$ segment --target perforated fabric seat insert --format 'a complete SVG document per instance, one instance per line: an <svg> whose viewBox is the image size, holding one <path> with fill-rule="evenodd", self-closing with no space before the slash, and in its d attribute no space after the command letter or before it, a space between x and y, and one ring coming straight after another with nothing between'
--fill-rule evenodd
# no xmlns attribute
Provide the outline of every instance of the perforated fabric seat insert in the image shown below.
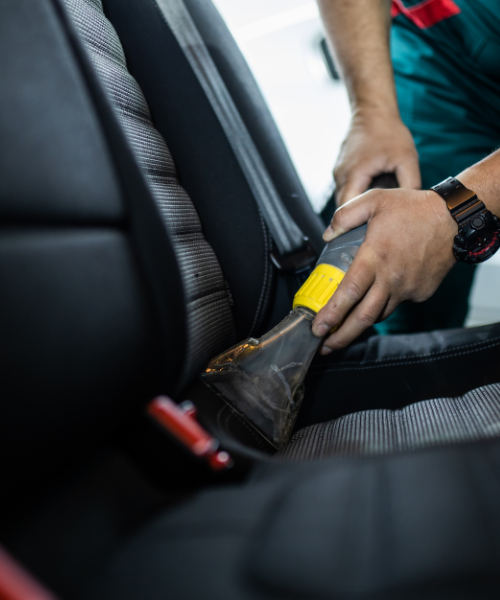
<svg viewBox="0 0 500 600"><path fill-rule="evenodd" d="M398 453L446 444L490 439L498 437L500 433L500 384L492 384L471 391L459 397L434 399L415 403L399 410L369 410L350 414L326 423L320 423L301 429L293 435L289 443L277 456L289 460L303 460L334 457L373 456Z"/></svg>
<svg viewBox="0 0 500 600"><path fill-rule="evenodd" d="M187 354L179 387L185 384L197 374L208 359L234 342L234 332L228 292L219 263L212 249L203 236L200 220L190 199L178 181L174 163L165 142L153 125L148 105L138 84L128 71L122 47L113 27L104 15L101 0L63 0L84 45L156 202L161 216L171 238L180 268L187 308Z"/></svg>

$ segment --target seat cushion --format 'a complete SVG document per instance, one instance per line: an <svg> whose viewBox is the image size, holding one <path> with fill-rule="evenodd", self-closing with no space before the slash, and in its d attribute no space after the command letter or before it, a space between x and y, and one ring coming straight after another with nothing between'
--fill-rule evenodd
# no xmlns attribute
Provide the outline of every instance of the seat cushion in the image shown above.
<svg viewBox="0 0 500 600"><path fill-rule="evenodd" d="M385 409L361 411L326 423L320 423L301 429L294 434L286 447L276 455L282 458L293 460L304 460L340 456L372 456L402 452L446 444L495 438L500 435L500 384L492 384L471 391L461 396L435 399L415 403L398 410L389 410Z"/></svg>
<svg viewBox="0 0 500 600"><path fill-rule="evenodd" d="M310 425L333 420L345 415L361 411L377 409L397 410L414 403L437 398L459 397L477 388L500 382L500 323L486 326L467 329L442 330L419 334L380 336L375 335L357 341L343 351L333 353L326 357L317 357L313 362L306 378L305 395L297 425L297 430Z"/></svg>
<svg viewBox="0 0 500 600"><path fill-rule="evenodd" d="M304 463L278 462L266 464L244 485L203 492L184 505L150 524L104 567L102 575L86 598L94 600L155 600L159 598L223 600L300 600L338 600L476 599L496 598L500 593L500 519L497 499L500 493L500 441L494 441L421 451L405 455L358 459L336 459Z"/></svg>
<svg viewBox="0 0 500 600"><path fill-rule="evenodd" d="M278 455L291 461L338 456L368 456L397 453L451 443L482 440L498 437L500 433L500 323L487 326L467 329L445 330L419 334L369 337L354 344L345 351L314 361L306 380L306 396L295 432L289 443Z"/></svg>

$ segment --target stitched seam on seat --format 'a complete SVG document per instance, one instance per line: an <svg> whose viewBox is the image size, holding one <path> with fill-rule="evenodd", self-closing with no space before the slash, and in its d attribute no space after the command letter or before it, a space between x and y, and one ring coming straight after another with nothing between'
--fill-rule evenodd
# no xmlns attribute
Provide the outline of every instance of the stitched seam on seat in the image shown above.
<svg viewBox="0 0 500 600"><path fill-rule="evenodd" d="M271 267L269 258L270 254L270 247L271 243L268 237L269 233L262 214L259 209L259 216L263 232L264 244L264 274L261 291L253 322L248 335L252 335L263 316L262 311L263 305L267 303L271 288L269 279L270 277L270 271Z"/></svg>
<svg viewBox="0 0 500 600"><path fill-rule="evenodd" d="M453 352L456 350L461 350L467 348L471 348L482 345L486 344L490 345L494 342L496 343L500 342L500 335L489 340L456 346ZM342 364L361 364L382 363L386 361L397 361L397 356L392 356L387 358L381 359L373 359L365 361L346 361ZM437 357L441 354L445 354L451 350L442 350L437 352L432 352L414 355L412 358ZM314 368L322 368L318 366Z"/></svg>
<svg viewBox="0 0 500 600"><path fill-rule="evenodd" d="M361 370L372 369L383 367L417 364L428 362L432 362L434 360L441 360L449 358L481 351L500 345L500 340L498 342L486 345L481 348L477 348L461 352L456 352L441 356L437 355L432 356L432 357L420 360L414 360L406 361L404 360L385 363L381 361L377 364L369 365L362 365L358 366L321 369L319 366L310 372L318 373L322 373L338 371Z"/></svg>

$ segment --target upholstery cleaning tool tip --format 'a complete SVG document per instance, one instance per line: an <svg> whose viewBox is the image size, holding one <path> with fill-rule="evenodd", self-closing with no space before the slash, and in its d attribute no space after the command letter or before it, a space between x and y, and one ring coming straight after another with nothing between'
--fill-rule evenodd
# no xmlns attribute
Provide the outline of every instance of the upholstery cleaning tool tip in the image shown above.
<svg viewBox="0 0 500 600"><path fill-rule="evenodd" d="M322 340L312 334L312 324L315 314L327 303L338 287L365 238L367 226L363 225L329 242L320 257L315 268L294 297L292 312L278 325L260 338L250 338L215 357L200 376L207 385L223 398L228 405L248 422L276 448L282 447L288 440L292 432L304 393L304 380L311 362Z"/></svg>

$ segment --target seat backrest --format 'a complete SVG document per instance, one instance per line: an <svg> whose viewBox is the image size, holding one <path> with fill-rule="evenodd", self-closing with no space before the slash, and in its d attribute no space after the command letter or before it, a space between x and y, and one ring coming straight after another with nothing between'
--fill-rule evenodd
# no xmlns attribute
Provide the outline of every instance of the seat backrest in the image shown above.
<svg viewBox="0 0 500 600"><path fill-rule="evenodd" d="M157 358L161 352L157 309L152 292L145 283L144 269L130 227L130 214L116 166L96 108L57 11L51 1L7 0L0 4L0 194L1 233L0 238L0 467L2 474L1 496L26 487L32 489L58 468L86 457L102 434L108 432L110 423L150 397L158 389ZM161 243L164 265L174 291L180 284L174 255L167 237ZM173 295L167 310L184 314L183 302ZM182 327L166 324L172 337L182 339ZM173 348L169 358L176 369L176 354ZM173 387L176 376L165 383ZM153 227L151 237L158 237Z"/></svg>
<svg viewBox="0 0 500 600"><path fill-rule="evenodd" d="M192 202L178 180L173 160L163 138L154 127L146 100L136 80L129 74L121 44L112 25L104 15L100 0L63 0L65 5L89 56L101 84L120 123L128 143L147 182L173 245L180 270L187 316L187 344L184 363L178 384L179 389L187 384L202 368L208 358L235 341L228 291L220 266L213 250L204 238L200 221Z"/></svg>
<svg viewBox="0 0 500 600"><path fill-rule="evenodd" d="M4 482L32 485L57 467L75 463L75 456L84 460L100 440L109 437L110 426L160 392L175 393L195 376L206 360L239 338L260 326L273 300L273 273L269 260L270 238L244 178L205 99L193 91L197 84L175 44L163 55L163 44L172 42L164 23L150 20L151 3L140 0L110 6L110 13L123 27L126 55L98 0L5 0L0 7L0 77L3 89L0 99L0 213L3 217L0 241L0 338L2 397L0 404L0 452ZM296 200L294 175L286 177L284 166L278 184ZM127 63L142 77L153 115L137 82L127 71ZM182 167L177 171L163 137L171 138ZM246 121L253 133L258 129L247 105ZM267 163L278 160L281 151L267 149ZM147 62L154 48L166 61ZM262 135L258 145L272 147L270 139ZM299 209L314 223L311 209ZM191 187L196 210L185 189Z"/></svg>
<svg viewBox="0 0 500 600"><path fill-rule="evenodd" d="M163 18L156 0L103 0L104 11L118 33L126 55L128 69L139 83L148 101L155 125L166 141L175 159L180 181L190 196L202 222L204 235L215 251L231 290L237 340L261 333L269 306L274 302L274 273L269 261L270 239L252 193L210 103L174 35ZM320 253L323 246L321 224L312 209L262 95L241 53L217 11L210 0L185 0L185 4L258 150L279 194L295 221ZM281 309L282 316L289 310L290 299L288 295Z"/></svg>

